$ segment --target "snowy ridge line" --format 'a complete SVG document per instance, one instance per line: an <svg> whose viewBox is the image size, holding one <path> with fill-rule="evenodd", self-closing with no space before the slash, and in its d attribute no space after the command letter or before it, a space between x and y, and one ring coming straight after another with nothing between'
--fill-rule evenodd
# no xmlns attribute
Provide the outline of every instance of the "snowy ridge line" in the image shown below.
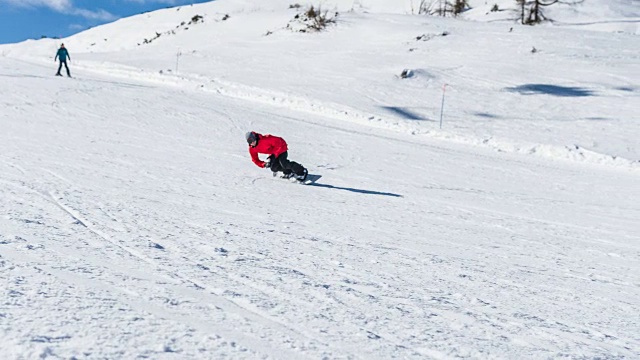
<svg viewBox="0 0 640 360"><path fill-rule="evenodd" d="M462 144L476 146L493 149L498 152L513 153L524 155L532 155L537 157L570 162L604 166L625 170L636 171L640 172L640 160L634 161L620 157L600 153L589 150L577 145L572 145L560 146L548 144L522 143L518 143L505 139L499 139L492 137L483 139L466 136L440 131L434 131L429 130L421 132L419 130L415 135L427 135L433 138Z"/></svg>
<svg viewBox="0 0 640 360"><path fill-rule="evenodd" d="M480 138L438 130L426 130L416 126L403 119L385 117L373 114L368 114L340 104L330 103L279 92L217 79L213 79L197 74L180 74L180 75L153 73L141 69L113 63L101 63L94 67L76 66L82 69L91 72L151 82L176 86L184 86L191 83L196 90L211 92L228 97L271 105L331 118L414 135L422 135L441 140L493 149L499 152L513 153L525 155L533 155L543 158L604 166L635 171L640 171L640 159L635 161L612 155L595 152L574 144L561 146L549 144L532 144L518 143L508 139ZM97 68L105 69L104 71L94 70Z"/></svg>

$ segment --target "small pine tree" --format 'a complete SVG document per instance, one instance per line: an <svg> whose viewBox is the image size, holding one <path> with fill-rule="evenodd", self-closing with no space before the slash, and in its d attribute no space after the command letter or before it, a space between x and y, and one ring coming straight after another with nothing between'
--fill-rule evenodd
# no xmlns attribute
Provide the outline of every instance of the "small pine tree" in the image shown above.
<svg viewBox="0 0 640 360"><path fill-rule="evenodd" d="M544 14L543 8L556 4L560 4L575 5L583 2L585 0L516 0L517 3L520 9L520 17L522 24L533 25L537 24L545 20L549 20Z"/></svg>
<svg viewBox="0 0 640 360"><path fill-rule="evenodd" d="M455 16L456 16L461 13L469 7L468 2L467 0L455 0L453 4L452 5L452 11L454 15Z"/></svg>

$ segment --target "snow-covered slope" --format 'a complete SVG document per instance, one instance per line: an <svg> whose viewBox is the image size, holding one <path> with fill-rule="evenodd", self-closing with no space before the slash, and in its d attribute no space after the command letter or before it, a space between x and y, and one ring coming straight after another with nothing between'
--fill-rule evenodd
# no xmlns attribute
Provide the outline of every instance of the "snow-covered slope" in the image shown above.
<svg viewBox="0 0 640 360"><path fill-rule="evenodd" d="M286 26L300 27L290 1L219 1L144 14L92 29L63 40L71 52L73 79L56 78L53 57L59 42L45 39L0 47L0 276L4 289L0 306L0 359L64 358L291 359L488 358L640 358L640 303L640 194L639 51L635 32L595 31L553 24L528 28L470 10L459 20L411 15L410 2L372 1L322 2L340 12L337 25L322 33L296 33ZM315 186L297 186L252 165L243 136L248 129L283 136L290 146L289 156L323 177ZM603 23L614 17L635 21L635 3L590 1L590 9L609 5L615 14L599 17L581 11L587 23ZM412 71L406 80L399 76L404 68ZM444 93L443 128L439 128Z"/></svg>
<svg viewBox="0 0 640 360"><path fill-rule="evenodd" d="M300 10L288 8L278 2L262 4L267 10L254 9L241 2L214 2L144 14L85 32L69 39L76 69L108 71L115 75L183 84L236 97L249 98L413 134L420 134L488 147L501 151L528 153L550 157L636 167L640 154L635 137L638 133L635 99L640 71L638 65L637 36L622 33L578 32L551 27L516 26L512 23L472 23L432 17L400 15L379 15L354 11L339 16L339 25L327 33L304 36L286 29ZM57 44L49 40L6 47L5 55L43 62L54 52ZM442 90L445 83L450 87L444 120L447 124L442 132L433 125L440 120ZM411 69L413 76L405 81L398 77L404 69ZM347 96L335 87L352 89ZM203 16L202 20L189 25L194 16ZM523 126L513 127L516 118Z"/></svg>

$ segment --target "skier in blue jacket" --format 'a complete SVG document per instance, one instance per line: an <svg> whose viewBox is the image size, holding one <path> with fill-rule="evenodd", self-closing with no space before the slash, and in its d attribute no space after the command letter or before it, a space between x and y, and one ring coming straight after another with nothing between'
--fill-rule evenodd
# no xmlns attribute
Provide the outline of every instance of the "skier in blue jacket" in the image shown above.
<svg viewBox="0 0 640 360"><path fill-rule="evenodd" d="M71 60L68 52L64 45L65 44L61 44L54 59L54 63L58 58L60 59L60 63L56 76L62 76L61 73L62 66L64 63L68 77L71 77L69 68L67 64L67 59Z"/></svg>

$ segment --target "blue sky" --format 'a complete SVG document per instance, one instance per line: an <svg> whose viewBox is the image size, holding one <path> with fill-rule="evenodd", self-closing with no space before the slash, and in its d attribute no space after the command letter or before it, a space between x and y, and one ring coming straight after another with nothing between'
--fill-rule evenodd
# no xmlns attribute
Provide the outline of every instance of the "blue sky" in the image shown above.
<svg viewBox="0 0 640 360"><path fill-rule="evenodd" d="M0 0L0 44L20 42L29 39L38 39L43 36L50 37L66 37L89 28L129 16L162 8L210 1L212 0Z"/></svg>

